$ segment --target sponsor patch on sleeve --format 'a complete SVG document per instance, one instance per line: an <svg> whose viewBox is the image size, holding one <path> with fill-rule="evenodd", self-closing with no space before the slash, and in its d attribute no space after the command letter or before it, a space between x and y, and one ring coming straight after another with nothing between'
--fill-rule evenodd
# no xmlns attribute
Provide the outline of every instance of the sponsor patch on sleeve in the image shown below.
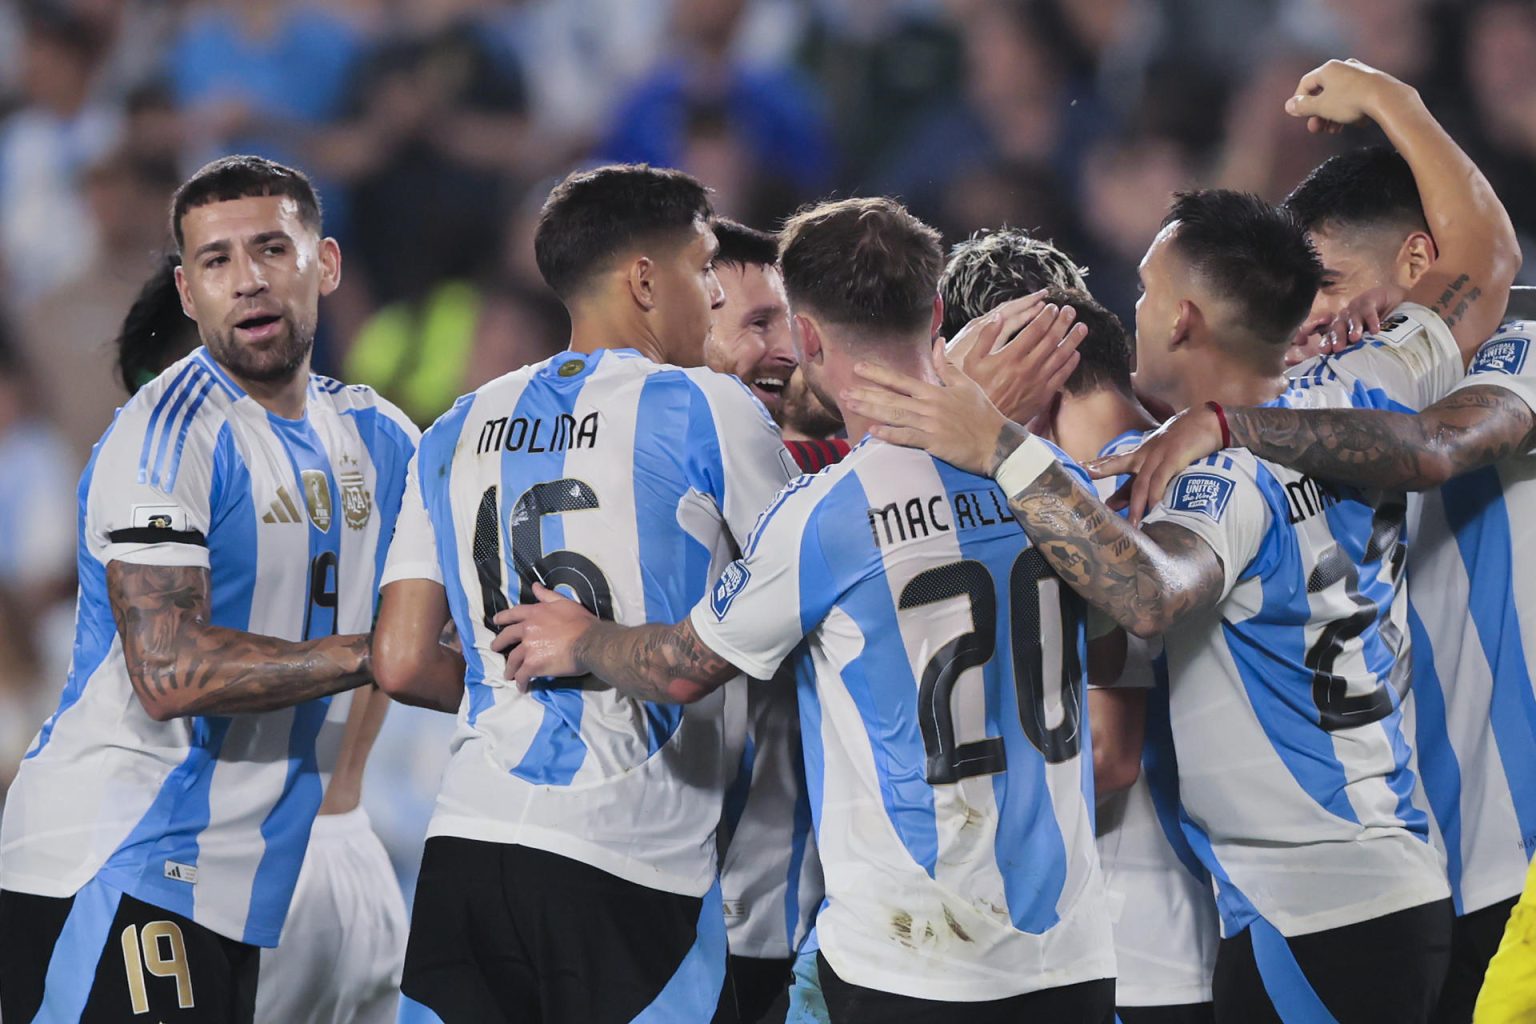
<svg viewBox="0 0 1536 1024"><path fill-rule="evenodd" d="M711 588L710 601L711 608L718 621L723 621L733 601L745 586L750 578L750 572L741 561L734 561L726 567L719 578Z"/></svg>
<svg viewBox="0 0 1536 1024"><path fill-rule="evenodd" d="M138 529L150 529L183 532L188 530L186 511L178 505L135 505L132 510L130 527Z"/></svg>
<svg viewBox="0 0 1536 1024"><path fill-rule="evenodd" d="M1530 343L1528 338L1517 335L1499 335L1484 343L1478 351L1469 369L1469 374L1480 373L1500 373L1508 375L1522 374Z"/></svg>
<svg viewBox="0 0 1536 1024"><path fill-rule="evenodd" d="M1205 515L1214 522L1219 522L1230 500L1234 486L1231 480L1214 474L1202 473L1190 473L1179 477L1167 506L1172 510Z"/></svg>

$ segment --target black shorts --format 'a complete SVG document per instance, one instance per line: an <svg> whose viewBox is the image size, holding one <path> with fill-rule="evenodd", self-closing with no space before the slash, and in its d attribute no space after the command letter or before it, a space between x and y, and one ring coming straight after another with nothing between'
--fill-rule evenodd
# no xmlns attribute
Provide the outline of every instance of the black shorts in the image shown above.
<svg viewBox="0 0 1536 1024"><path fill-rule="evenodd" d="M407 998L425 1006L446 1024L536 1023L626 1024L648 1010L647 1019L688 1024L735 1021L734 1000L726 983L725 926L718 885L704 899L677 895L628 882L586 864L532 848L449 837L427 839L414 902L401 989Z"/></svg>
<svg viewBox="0 0 1536 1024"><path fill-rule="evenodd" d="M728 974L734 993L737 1016L741 1024L758 1024L775 1004L782 1000L787 1003L787 994L792 974L794 959L758 958L733 955L728 956Z"/></svg>
<svg viewBox="0 0 1536 1024"><path fill-rule="evenodd" d="M72 897L61 899L0 890L0 1017L7 1021L79 1021L83 1024L119 1024L136 1020L169 1024L252 1024L260 956L257 947L225 938L178 914L155 907L93 881Z"/></svg>
<svg viewBox="0 0 1536 1024"><path fill-rule="evenodd" d="M976 1002L948 1002L898 995L850 984L839 978L821 953L817 954L818 973L831 1024L994 1024L1019 1024L1023 1022L1050 1022L1054 1024L1111 1024L1114 1020L1114 979L1105 979L1054 988L996 1000Z"/></svg>
<svg viewBox="0 0 1536 1024"><path fill-rule="evenodd" d="M1518 897L1511 898L1456 918L1453 924L1450 966L1434 1018L1435 1024L1471 1024L1475 1004L1489 963L1500 944L1507 924Z"/></svg>
<svg viewBox="0 0 1536 1024"><path fill-rule="evenodd" d="M1424 1024L1430 1020L1443 986L1450 957L1453 912L1451 901L1446 899L1340 928L1287 938L1262 919L1219 945L1212 988L1218 1024L1254 1024L1319 1018L1319 1006L1338 1024Z"/></svg>
<svg viewBox="0 0 1536 1024"><path fill-rule="evenodd" d="M1116 1011L1121 1024L1214 1024L1214 1004L1208 1003L1150 1006L1118 1007Z"/></svg>

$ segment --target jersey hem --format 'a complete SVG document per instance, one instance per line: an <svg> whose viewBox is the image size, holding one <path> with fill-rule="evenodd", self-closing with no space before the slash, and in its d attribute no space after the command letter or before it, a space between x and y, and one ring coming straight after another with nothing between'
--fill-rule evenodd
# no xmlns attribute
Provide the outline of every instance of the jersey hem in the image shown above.
<svg viewBox="0 0 1536 1024"><path fill-rule="evenodd" d="M703 897L710 889L715 877L712 862L706 858L702 882L664 871L630 856L622 855L564 833L534 826L505 824L465 816L440 814L433 817L427 829L426 838L441 836L508 845L524 846L571 859L594 867L618 878L644 887L695 898Z"/></svg>
<svg viewBox="0 0 1536 1024"><path fill-rule="evenodd" d="M1391 914L1450 898L1449 883L1442 882L1437 885L1424 885L1410 889L1394 891L1377 899L1312 915L1294 915L1260 910L1260 916L1288 938L1300 936L1361 923Z"/></svg>
<svg viewBox="0 0 1536 1024"><path fill-rule="evenodd" d="M1472 890L1464 886L1460 887L1460 910L1457 916L1463 916L1489 907L1501 902L1520 896L1524 889L1525 878L1511 879L1507 886L1479 886Z"/></svg>
<svg viewBox="0 0 1536 1024"><path fill-rule="evenodd" d="M1098 980L1113 980L1117 972L1113 958L1097 957L1079 960L1067 967L1036 974L1026 981L1016 980L1011 984L1000 983L1008 975L998 972L998 985L994 987L975 978L949 982L926 979L917 980L909 973L891 973L875 969L858 968L850 971L847 964L839 965L840 955L835 951L829 951L824 940L819 949L840 979L850 984L907 997L961 1003L983 1002L1013 997Z"/></svg>
<svg viewBox="0 0 1536 1024"><path fill-rule="evenodd" d="M1126 985L1122 976L1116 980L1116 1006L1142 1007L1187 1005L1213 1002L1211 984L1172 987L1151 985Z"/></svg>

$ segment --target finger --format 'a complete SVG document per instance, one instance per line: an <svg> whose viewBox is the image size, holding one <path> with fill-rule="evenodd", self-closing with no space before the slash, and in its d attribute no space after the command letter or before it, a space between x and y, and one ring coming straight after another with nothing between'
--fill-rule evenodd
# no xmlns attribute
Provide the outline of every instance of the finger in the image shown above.
<svg viewBox="0 0 1536 1024"><path fill-rule="evenodd" d="M503 652L520 643L525 636L527 625L523 623L505 626L493 639L491 645L492 651Z"/></svg>
<svg viewBox="0 0 1536 1024"><path fill-rule="evenodd" d="M878 423L870 427L870 434L880 440L900 446L912 448L924 448L929 436L924 432L908 427L895 427Z"/></svg>
<svg viewBox="0 0 1536 1024"><path fill-rule="evenodd" d="M521 646L513 648L506 653L506 666L503 674L506 679L515 679L526 657L526 649Z"/></svg>
<svg viewBox="0 0 1536 1024"><path fill-rule="evenodd" d="M1113 493L1106 502L1107 507L1116 512L1126 509L1130 501L1130 495L1134 480L1128 480Z"/></svg>
<svg viewBox="0 0 1536 1024"><path fill-rule="evenodd" d="M881 393L859 388L859 394L849 391L842 392L841 401L846 403L848 409L868 418L887 425L914 427L922 426L926 420L925 409L911 400L888 392Z"/></svg>
<svg viewBox="0 0 1536 1024"><path fill-rule="evenodd" d="M539 583L535 582L533 586L533 592L539 603L546 603L569 602L569 598L552 589L550 589Z"/></svg>
<svg viewBox="0 0 1536 1024"><path fill-rule="evenodd" d="M1132 525L1139 525L1147 506L1148 483L1149 478L1144 465L1141 471L1132 478L1129 500L1127 507L1128 517Z"/></svg>
<svg viewBox="0 0 1536 1024"><path fill-rule="evenodd" d="M1073 350L1055 369L1051 370L1045 380L1045 391L1047 395L1053 395L1062 390L1075 371L1080 362L1080 354Z"/></svg>
<svg viewBox="0 0 1536 1024"><path fill-rule="evenodd" d="M854 365L855 374L863 379L890 389L904 395L920 395L926 389L932 390L933 386L912 376L869 361L860 361Z"/></svg>
<svg viewBox="0 0 1536 1024"><path fill-rule="evenodd" d="M492 619L493 624L499 626L506 626L522 622L529 617L530 605L513 605L496 613Z"/></svg>
<svg viewBox="0 0 1536 1024"><path fill-rule="evenodd" d="M1140 460L1135 449L1130 452L1091 460L1083 463L1083 468L1095 479L1114 477L1123 474L1134 474Z"/></svg>
<svg viewBox="0 0 1536 1024"><path fill-rule="evenodd" d="M1381 327L1381 315L1379 310L1373 305L1365 310L1363 314L1364 325L1367 331L1372 334L1380 333Z"/></svg>
<svg viewBox="0 0 1536 1024"><path fill-rule="evenodd" d="M1294 366L1306 360L1309 356L1306 351L1298 347L1293 346L1287 349L1284 357L1285 365L1288 367Z"/></svg>

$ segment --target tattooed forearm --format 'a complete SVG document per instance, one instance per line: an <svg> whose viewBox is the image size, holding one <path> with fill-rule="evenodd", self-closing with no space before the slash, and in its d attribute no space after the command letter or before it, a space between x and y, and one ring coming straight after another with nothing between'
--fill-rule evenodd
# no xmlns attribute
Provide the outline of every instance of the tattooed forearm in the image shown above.
<svg viewBox="0 0 1536 1024"><path fill-rule="evenodd" d="M702 642L688 619L673 625L652 624L638 627L625 627L606 621L595 622L574 645L572 652L577 665L627 695L643 700L665 703L686 703L704 696L738 673L737 669Z"/></svg>
<svg viewBox="0 0 1536 1024"><path fill-rule="evenodd" d="M1417 415L1373 410L1228 409L1228 421L1234 444L1309 475L1361 487L1391 490L1420 490L1439 486L1452 477L1530 449L1536 438L1536 419L1527 403L1505 389L1488 386L1458 390Z"/></svg>
<svg viewBox="0 0 1536 1024"><path fill-rule="evenodd" d="M352 635L297 642L209 625L209 577L206 569L136 565L113 560L107 567L108 592L132 686L147 711L158 720L190 715L224 715L272 710L349 689L371 681L369 637Z"/></svg>
<svg viewBox="0 0 1536 1024"><path fill-rule="evenodd" d="M1010 420L1004 423L996 441L991 463L987 473L995 473L997 468L1030 436L1026 428Z"/></svg>
<svg viewBox="0 0 1536 1024"><path fill-rule="evenodd" d="M1210 547L1191 532L1169 524L1151 524L1143 534L1108 509L1059 465L1053 465L1019 494L1010 497L1010 505L1017 520L1063 580L1131 632L1141 636L1155 636L1192 611L1213 605L1220 593L1222 578L1221 565Z"/></svg>

